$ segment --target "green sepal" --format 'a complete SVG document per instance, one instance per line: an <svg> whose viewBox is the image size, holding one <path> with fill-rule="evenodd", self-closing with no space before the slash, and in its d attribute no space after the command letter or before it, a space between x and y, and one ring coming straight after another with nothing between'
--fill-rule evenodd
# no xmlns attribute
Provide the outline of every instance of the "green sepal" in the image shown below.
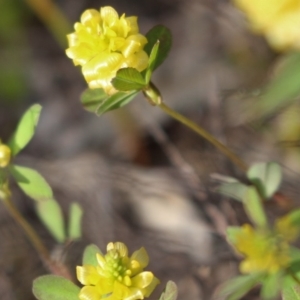
<svg viewBox="0 0 300 300"><path fill-rule="evenodd" d="M261 163L255 164L251 166L247 173L248 178L257 188L261 195L265 199L269 199L278 189L281 183L282 177L281 167L277 163L273 162L266 163Z"/></svg>
<svg viewBox="0 0 300 300"><path fill-rule="evenodd" d="M172 281L168 281L166 285L166 287L164 291L161 295L159 299L160 300L176 300L178 295L178 289L176 283Z"/></svg>
<svg viewBox="0 0 300 300"><path fill-rule="evenodd" d="M152 71L156 69L166 58L171 48L172 44L172 36L170 30L166 27L162 25L158 25L154 27L145 35L148 41L144 48L145 51L148 55L150 57L152 49L159 40L159 47L158 52L155 58L155 61L152 67Z"/></svg>
<svg viewBox="0 0 300 300"><path fill-rule="evenodd" d="M11 155L14 156L18 154L28 143L32 138L35 132L36 128L39 118L42 107L38 104L34 104L36 105L31 106L24 114L18 124L17 128L7 145L11 150Z"/></svg>
<svg viewBox="0 0 300 300"><path fill-rule="evenodd" d="M116 73L116 77L112 79L112 84L117 90L122 91L128 91L139 90L143 89L146 85L146 83L142 75L139 71L134 68L122 68Z"/></svg>
<svg viewBox="0 0 300 300"><path fill-rule="evenodd" d="M83 259L82 261L83 265L91 265L96 267L99 265L97 260L96 255L98 253L102 255L103 255L101 251L95 244L90 244L92 245L87 246L84 251L83 255Z"/></svg>
<svg viewBox="0 0 300 300"><path fill-rule="evenodd" d="M102 88L98 88L96 89L87 89L82 93L81 98L81 102L84 108L88 111L94 113L96 112L98 107L108 98L108 96Z"/></svg>
<svg viewBox="0 0 300 300"><path fill-rule="evenodd" d="M153 72L156 65L156 60L157 58L160 41L158 40L154 45L151 51L149 58L148 68L147 68L145 76L145 80L147 84L149 83L151 79L152 73Z"/></svg>
<svg viewBox="0 0 300 300"><path fill-rule="evenodd" d="M26 195L35 200L40 201L49 199L53 199L53 194L52 190L50 186L42 176L36 170L26 167L15 165L11 165L9 168L10 172L16 181L18 185L23 191Z"/></svg>
<svg viewBox="0 0 300 300"><path fill-rule="evenodd" d="M243 201L245 210L248 216L256 226L262 228L266 228L267 226L267 219L263 206L261 199L255 187L254 186L250 186L247 190Z"/></svg>
<svg viewBox="0 0 300 300"><path fill-rule="evenodd" d="M33 293L35 297L39 300L78 300L79 296L80 288L70 281L62 277L53 275L46 275L39 277L33 281Z"/></svg>
<svg viewBox="0 0 300 300"><path fill-rule="evenodd" d="M225 296L227 300L236 300L240 299L246 294L257 284L258 284L263 276L261 273L251 273L253 274L238 276L224 283L219 293L223 297Z"/></svg>
<svg viewBox="0 0 300 300"><path fill-rule="evenodd" d="M82 225L81 223L82 219L83 211L81 207L78 203L71 203L70 209L69 212L68 234L68 238L72 240L75 240L80 238L82 234Z"/></svg>
<svg viewBox="0 0 300 300"><path fill-rule="evenodd" d="M120 108L124 106L133 100L139 91L134 91L130 92L118 92L107 98L103 103L98 106L96 110L96 114L101 115L105 113L106 112Z"/></svg>

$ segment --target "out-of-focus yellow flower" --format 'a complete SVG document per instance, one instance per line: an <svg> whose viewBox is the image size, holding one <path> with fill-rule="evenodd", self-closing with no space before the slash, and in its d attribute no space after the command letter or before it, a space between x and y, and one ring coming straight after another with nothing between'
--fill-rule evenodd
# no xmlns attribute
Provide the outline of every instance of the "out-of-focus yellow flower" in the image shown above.
<svg viewBox="0 0 300 300"><path fill-rule="evenodd" d="M146 37L140 34L136 16L125 17L125 13L120 17L112 7L107 6L100 8L100 11L89 9L82 14L80 22L75 23L75 31L67 36L69 44L69 48L66 51L67 56L73 60L74 64L82 66L82 72L90 88L103 88L106 93L110 95L116 92L110 81L116 76L116 72L121 68L130 67L134 68L140 71L144 70L148 64L148 56L143 49L147 41Z"/></svg>
<svg viewBox="0 0 300 300"><path fill-rule="evenodd" d="M11 152L10 148L6 145L4 144L0 144L0 167L3 168L7 166L10 162L11 156Z"/></svg>
<svg viewBox="0 0 300 300"><path fill-rule="evenodd" d="M272 274L275 273L288 266L290 262L289 249L288 241L286 240L280 235L275 232L267 231L262 231L254 228L248 224L244 224L236 234L233 242L234 246L238 252L245 256L244 260L240 263L240 272L245 273L264 272Z"/></svg>
<svg viewBox="0 0 300 300"><path fill-rule="evenodd" d="M252 29L257 33L265 35L271 46L278 50L296 49L300 50L300 0L233 0L238 7L245 12L250 22Z"/></svg>
<svg viewBox="0 0 300 300"><path fill-rule="evenodd" d="M107 254L104 256L97 254L97 260L99 265L97 267L89 265L79 266L77 268L77 278L84 286L81 290L79 296L80 300L98 300L104 298L107 300L133 300L142 299L149 296L159 282L152 272L142 271L148 265L149 259L147 252L143 247L132 254L130 258L128 256L128 250L125 244L118 242L115 243L109 243L107 247Z"/></svg>

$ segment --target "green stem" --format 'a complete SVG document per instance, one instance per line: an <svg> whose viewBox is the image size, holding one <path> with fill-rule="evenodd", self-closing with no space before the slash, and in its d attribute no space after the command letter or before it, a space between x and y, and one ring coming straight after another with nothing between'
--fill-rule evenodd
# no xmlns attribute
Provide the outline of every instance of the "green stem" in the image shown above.
<svg viewBox="0 0 300 300"><path fill-rule="evenodd" d="M239 157L223 144L220 142L208 132L200 126L172 109L162 102L157 106L159 107L166 113L175 119L188 127L197 133L213 145L218 149L243 171L247 171L248 167L246 163L242 160Z"/></svg>
<svg viewBox="0 0 300 300"><path fill-rule="evenodd" d="M2 197L2 201L8 211L13 218L20 226L24 231L27 237L38 253L41 259L45 266L50 272L54 274L63 276L66 278L71 279L71 275L67 269L64 265L58 262L52 260L49 253L47 249L44 245L40 238L35 231L28 222L24 218L17 209L11 200L9 196Z"/></svg>

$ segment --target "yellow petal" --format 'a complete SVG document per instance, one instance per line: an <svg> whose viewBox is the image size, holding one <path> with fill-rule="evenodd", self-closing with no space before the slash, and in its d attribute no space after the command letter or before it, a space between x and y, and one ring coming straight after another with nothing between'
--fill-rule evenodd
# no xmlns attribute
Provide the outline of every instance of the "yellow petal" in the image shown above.
<svg viewBox="0 0 300 300"><path fill-rule="evenodd" d="M81 23L85 25L95 25L100 22L101 17L99 12L97 10L93 9L89 9L85 11L84 12L81 16Z"/></svg>
<svg viewBox="0 0 300 300"><path fill-rule="evenodd" d="M146 287L147 288L142 289L143 294L145 297L149 297L153 291L160 282L158 279L159 278L154 277L150 284Z"/></svg>
<svg viewBox="0 0 300 300"><path fill-rule="evenodd" d="M97 300L101 299L101 294L98 292L96 287L88 286L82 288L79 294L79 299L82 300Z"/></svg>
<svg viewBox="0 0 300 300"><path fill-rule="evenodd" d="M117 242L113 243L109 243L107 246L107 251L113 250L114 249L118 251L121 257L125 257L128 256L128 249L126 245L124 243L120 242Z"/></svg>
<svg viewBox="0 0 300 300"><path fill-rule="evenodd" d="M135 276L136 277L131 278L132 282L132 286L135 287L142 289L147 287L148 286L149 286L152 281L154 277L152 272L142 272Z"/></svg>
<svg viewBox="0 0 300 300"><path fill-rule="evenodd" d="M124 285L118 281L116 280L114 283L113 293L113 297L115 297L117 299L125 299L130 292L129 288Z"/></svg>
<svg viewBox="0 0 300 300"><path fill-rule="evenodd" d="M137 34L139 32L139 28L137 22L137 17L135 16L130 16L132 17L127 17L126 20L128 24L128 25L130 28L130 30L128 34L130 35Z"/></svg>
<svg viewBox="0 0 300 300"><path fill-rule="evenodd" d="M132 287L134 288L129 288L130 292L129 293L126 297L122 298L124 300L135 300L144 299L144 297L143 293L140 289L136 288Z"/></svg>
<svg viewBox="0 0 300 300"><path fill-rule="evenodd" d="M131 260L136 260L139 264L141 268L145 268L149 263L149 257L147 252L145 248L143 247L133 253L131 256Z"/></svg>
<svg viewBox="0 0 300 300"><path fill-rule="evenodd" d="M95 267L90 265L86 265L84 266L77 266L76 269L77 278L81 284L82 283L84 285L96 285L100 278L98 273Z"/></svg>
<svg viewBox="0 0 300 300"><path fill-rule="evenodd" d="M115 9L109 6L105 6L107 7L103 7L100 9L100 13L102 21L108 26L114 25L112 24L119 18L118 14Z"/></svg>
<svg viewBox="0 0 300 300"><path fill-rule="evenodd" d="M140 51L140 52L130 55L126 60L127 66L130 67L137 69L140 72L147 68L149 59L147 53L144 51Z"/></svg>
<svg viewBox="0 0 300 300"><path fill-rule="evenodd" d="M100 267L103 268L104 268L106 262L104 257L99 253L96 254L97 261Z"/></svg>

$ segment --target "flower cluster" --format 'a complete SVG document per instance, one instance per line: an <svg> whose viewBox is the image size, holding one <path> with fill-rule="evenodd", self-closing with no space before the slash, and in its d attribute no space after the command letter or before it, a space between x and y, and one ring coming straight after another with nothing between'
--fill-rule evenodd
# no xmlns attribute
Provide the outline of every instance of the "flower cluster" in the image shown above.
<svg viewBox="0 0 300 300"><path fill-rule="evenodd" d="M116 11L111 7L102 7L99 11L93 9L89 9L84 12L81 17L81 22L74 23L75 32L68 35L69 48L66 51L67 56L73 60L74 64L82 66L82 72L90 88L102 88L107 94L111 95L116 92L110 81L116 76L116 72L121 68L130 67L137 69L139 71L143 71L148 66L148 56L143 49L147 41L146 37L140 34L136 16L126 17L124 13L120 18Z"/></svg>
<svg viewBox="0 0 300 300"><path fill-rule="evenodd" d="M77 267L77 278L84 286L81 290L79 296L80 300L97 300L104 298L107 300L133 300L142 299L149 296L159 282L152 272L142 271L148 265L149 259L146 250L142 248L136 251L129 258L127 246L119 241L115 243L109 243L107 247L107 254L103 256L99 252L97 255L98 266L86 265Z"/></svg>
<svg viewBox="0 0 300 300"><path fill-rule="evenodd" d="M234 0L235 4L242 10L245 12L251 24L252 29L259 34L265 35L270 45L279 50L294 49L300 49L300 1L298 0Z"/></svg>

